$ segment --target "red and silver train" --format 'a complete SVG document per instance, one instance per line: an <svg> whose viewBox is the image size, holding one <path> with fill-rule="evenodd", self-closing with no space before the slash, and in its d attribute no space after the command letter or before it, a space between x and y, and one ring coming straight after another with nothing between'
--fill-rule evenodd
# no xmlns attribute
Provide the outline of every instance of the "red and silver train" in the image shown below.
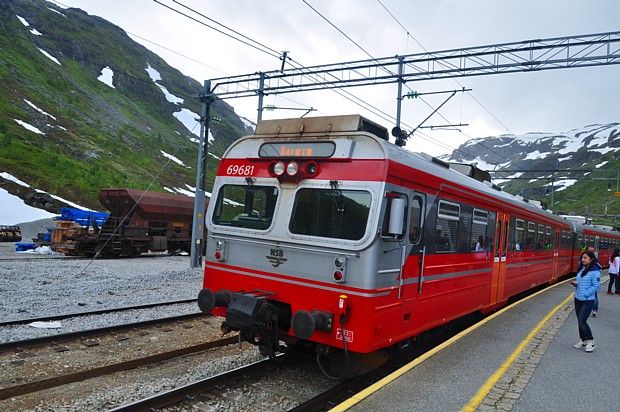
<svg viewBox="0 0 620 412"><path fill-rule="evenodd" d="M358 115L261 121L252 136L243 137L230 146L220 162L206 219L208 237L204 269L204 287L197 298L202 311L224 317L223 330L239 331L243 339L258 345L265 356L294 345L314 346L321 365L324 357L343 358L343 354L370 354L389 347L410 345L422 333L469 314L490 312L506 304L511 297L574 272L583 245L595 245L602 265L606 264L613 249L620 246L620 233L570 222L521 198L507 194L487 180L472 177L485 172L453 165L409 151L389 142L386 129Z"/></svg>

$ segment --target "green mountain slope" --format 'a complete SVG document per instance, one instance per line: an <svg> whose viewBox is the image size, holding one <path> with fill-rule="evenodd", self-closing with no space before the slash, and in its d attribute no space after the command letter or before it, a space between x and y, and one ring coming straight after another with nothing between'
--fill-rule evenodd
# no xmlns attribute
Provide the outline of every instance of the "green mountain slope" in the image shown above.
<svg viewBox="0 0 620 412"><path fill-rule="evenodd" d="M120 28L98 17L91 16L78 9L61 9L42 0L0 0L0 170L11 174L35 187L88 207L101 208L96 196L101 187L130 187L162 191L177 188L184 190L194 186L199 125L195 124L194 134L174 116L182 110L200 114L200 103L191 97L201 89L201 84L171 67L155 54L135 42ZM209 147L210 152L219 156L230 143L249 131L230 106L219 100L212 105L212 116L222 118L222 123L211 123L215 143ZM111 76L113 87L99 79L105 68ZM162 78L156 84L147 71L149 67L157 71ZM218 162L210 156L208 176L213 176ZM53 211L64 205L57 202L47 208ZM14 185L4 182L10 192ZM167 160L172 156L183 163Z"/></svg>

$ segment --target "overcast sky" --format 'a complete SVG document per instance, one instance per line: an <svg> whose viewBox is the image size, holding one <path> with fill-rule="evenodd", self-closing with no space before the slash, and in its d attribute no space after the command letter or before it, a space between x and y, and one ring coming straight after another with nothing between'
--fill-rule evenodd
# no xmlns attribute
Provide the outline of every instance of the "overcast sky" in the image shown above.
<svg viewBox="0 0 620 412"><path fill-rule="evenodd" d="M527 40L620 31L620 0L451 0L182 0L181 3L238 32L276 51L287 51L295 61L307 66L391 56ZM562 132L596 123L620 122L617 100L620 95L620 65L472 77L455 80L438 80L408 83L411 88L419 93L471 88L470 94L457 94L440 111L426 122L425 126L466 123L459 131L441 131L426 129L412 137L406 147L436 155L450 152L467 139L507 133ZM54 3L78 8L113 22L185 74L201 82L207 79L279 69L281 61L178 14L152 0L62 0ZM318 110L311 115L362 114L391 129L393 125L330 91L267 96L264 103L282 107L312 107ZM351 89L347 90L392 116L396 116L396 84ZM446 95L434 95L423 100L403 100L402 123L415 127L445 100ZM257 98L227 100L239 114L256 121ZM304 112L289 110L277 110L263 114L263 118L298 117ZM206 24L215 25L170 0L160 2L187 13Z"/></svg>

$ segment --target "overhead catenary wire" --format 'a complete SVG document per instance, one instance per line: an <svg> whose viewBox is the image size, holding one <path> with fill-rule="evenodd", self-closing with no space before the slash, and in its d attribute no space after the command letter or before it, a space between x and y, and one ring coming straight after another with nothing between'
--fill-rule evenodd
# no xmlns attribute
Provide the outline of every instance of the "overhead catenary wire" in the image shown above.
<svg viewBox="0 0 620 412"><path fill-rule="evenodd" d="M272 57L276 57L281 58L280 54L275 50L223 24L188 6L177 0L171 0L176 4L224 28L241 37L246 40L239 39L235 36L224 32L216 28L163 3L158 0L153 0L157 3L181 15L227 36L249 46L249 42L254 42L263 48L252 46L256 49L262 51ZM331 88L331 90L337 93L346 99L368 111L378 117L386 121L391 122L395 122L395 117L347 91L339 88ZM472 156L468 153L463 152L426 134L419 132L418 135L424 139L448 150L459 153L467 157ZM366 54L374 60L374 57L336 26L305 0L302 1L318 14L327 22L352 42ZM294 67L303 67L303 65L288 56L289 64ZM403 123L407 127L411 128L411 126ZM443 119L450 123L445 117Z"/></svg>
<svg viewBox="0 0 620 412"><path fill-rule="evenodd" d="M347 91L339 88L332 88L331 90L346 99L370 112L386 121L393 121L394 117L379 109L375 106L369 103ZM227 26L220 23L189 7L185 6L180 2L176 0L172 0L177 4L190 10L200 16L202 16L235 33L239 33L239 35L248 41L241 40L230 34L226 34L227 36L244 44L248 45L249 40L266 48L269 52L266 51L257 47L253 47L256 49L264 52L270 56L280 59L281 55L273 49L263 45L259 42L247 36L241 34L237 31L232 29ZM153 0L157 3L181 15L208 27L212 28L221 33L221 31L184 13L162 3L158 0ZM303 67L304 65L296 61L288 56L289 63L294 67Z"/></svg>
<svg viewBox="0 0 620 412"><path fill-rule="evenodd" d="M305 0L303 2L335 29L349 40L373 60L377 59L369 53L342 30L312 6ZM448 144L436 139L425 133L418 131L417 135L424 139L445 149L459 153L465 157L470 157L471 155L460 150ZM419 99L432 109L432 107L425 99L421 98ZM440 113L439 115L447 122L451 124L452 123ZM403 125L411 129L413 127L402 121ZM394 74L385 68L382 69L392 75ZM411 91L413 91L408 85L404 85ZM396 119L392 116L391 118L393 122Z"/></svg>
<svg viewBox="0 0 620 412"><path fill-rule="evenodd" d="M317 14L331 26L335 29L373 60L377 59L373 56L336 25L332 22L306 0L302 0L304 4L305 4ZM417 132L417 135L428 141L448 150L459 153L465 157L471 157L471 155L449 145L434 138L427 134L421 132ZM424 98L420 98L428 107L433 108ZM402 121L403 125L411 129L413 127ZM451 122L439 113L440 116L447 122L451 124ZM395 74L385 68L382 69L392 75ZM411 91L413 91L408 85L404 85ZM391 120L394 121L395 117L391 116ZM398 22L403 28L404 26ZM394 16L390 12L390 15ZM418 43L417 40L413 39Z"/></svg>
<svg viewBox="0 0 620 412"><path fill-rule="evenodd" d="M428 53L428 51L410 32L384 4L381 0L376 0L385 10L400 27L406 32L407 36L413 39L424 51ZM475 97L472 92L467 92L472 99L482 108L498 122L502 127L512 135L515 135L503 123L485 106L477 99ZM483 144L480 144L490 152L506 160L511 160L509 159ZM474 155L457 150L461 154L469 158L473 159L477 158ZM470 136L460 130L458 131L470 140L472 139ZM456 78L451 79L456 82L460 87L465 88ZM443 115L439 115L447 121ZM442 64L441 62L438 64ZM423 100L427 105L427 103Z"/></svg>
<svg viewBox="0 0 620 412"><path fill-rule="evenodd" d="M330 89L346 99L372 113L383 120L390 122L394 121L395 117L385 112L373 105L345 90L335 89ZM222 27L246 39L248 41L239 41L246 45L250 40L272 52L267 54L273 57L278 53L275 50L249 37L244 35L237 31L217 21L190 7L186 6L177 0L173 0L173 2ZM165 5L158 0L153 0L157 3L164 6L170 10L177 12L181 15L189 18L210 28L214 27L201 22L197 19L191 17L171 7ZM447 149L455 151L456 149L448 145L425 134L419 133L430 141ZM289 64L294 67L303 67L303 65L288 56ZM228 34L227 36L237 40L236 37ZM373 58L369 53L364 50L366 54ZM221 33L221 30L216 30ZM280 58L279 53L277 58Z"/></svg>
<svg viewBox="0 0 620 412"><path fill-rule="evenodd" d="M235 40L264 53L276 58L280 57L280 53L276 52L271 49L265 48L259 43L252 40L252 42L241 39L230 34L213 26L199 20L181 11L173 8L166 4L158 0L153 0L154 2L179 14L187 18L207 27ZM194 10L179 3L173 0L174 2L195 12Z"/></svg>

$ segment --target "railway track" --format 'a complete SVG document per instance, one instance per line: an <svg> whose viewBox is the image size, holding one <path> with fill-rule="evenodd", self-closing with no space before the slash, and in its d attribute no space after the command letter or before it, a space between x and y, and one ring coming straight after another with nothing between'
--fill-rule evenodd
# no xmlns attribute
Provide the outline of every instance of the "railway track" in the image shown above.
<svg viewBox="0 0 620 412"><path fill-rule="evenodd" d="M313 356L281 355L275 360L264 360L164 392L114 408L110 411L119 412L157 410L166 411L193 410L262 411L281 411L310 412L325 411L348 398L352 394L361 391L477 321L480 318L469 318L451 324L445 329L423 337L420 343L401 353L394 353L388 362L363 375L335 380L326 378L320 371Z"/></svg>
<svg viewBox="0 0 620 412"><path fill-rule="evenodd" d="M86 257L76 256L55 255L53 256L28 254L28 256L22 256L14 258L0 258L0 262L26 262L48 260L86 260Z"/></svg>
<svg viewBox="0 0 620 412"><path fill-rule="evenodd" d="M237 336L232 336L215 341L191 346L179 349L139 358L98 367L93 367L85 370L64 374L13 386L6 388L0 390L0 400L23 395L46 389L54 388L59 386L105 375L115 373L146 366L199 352L237 343L238 341Z"/></svg>
<svg viewBox="0 0 620 412"><path fill-rule="evenodd" d="M0 367L4 372L0 382L0 401L59 386L150 365L161 362L238 343L237 335L207 341L205 335L205 321L203 317L170 318L146 324L112 328L104 334L87 338L79 333L61 342L53 339L47 339L30 348L15 347L13 351L0 352ZM59 368L59 363L65 363L64 368ZM64 361L70 359L70 366Z"/></svg>
<svg viewBox="0 0 620 412"><path fill-rule="evenodd" d="M314 398L319 398L342 384L328 379L313 367L311 359L292 357L280 362L276 360L263 360L162 393L111 409L110 411L119 412L157 410L212 410L225 409L229 411L270 411L307 410L311 409L298 409L305 404L311 405Z"/></svg>
<svg viewBox="0 0 620 412"><path fill-rule="evenodd" d="M205 318L204 314L200 312L195 313L137 322L78 331L60 334L55 334L37 338L0 343L0 353L10 351L21 350L25 348L50 344L56 344L76 339L86 339L107 334L116 334L147 327L155 326L190 319L194 319Z"/></svg>
<svg viewBox="0 0 620 412"><path fill-rule="evenodd" d="M324 411L347 399L350 395L366 388L420 355L430 348L421 348L404 354L398 355L384 365L360 376L337 380L328 379L320 372L312 358L282 355L276 360L264 360L182 386L111 409L111 412L200 410L255 411L270 411L313 412Z"/></svg>
<svg viewBox="0 0 620 412"><path fill-rule="evenodd" d="M21 325L29 324L35 322L47 322L76 317L82 317L86 316L107 314L132 310L136 310L167 306L188 303L196 302L196 299L185 299L187 300L182 300L163 302L148 304L123 307L99 310L94 311L70 313L52 316L32 318L11 320L0 322L0 328L8 326Z"/></svg>

